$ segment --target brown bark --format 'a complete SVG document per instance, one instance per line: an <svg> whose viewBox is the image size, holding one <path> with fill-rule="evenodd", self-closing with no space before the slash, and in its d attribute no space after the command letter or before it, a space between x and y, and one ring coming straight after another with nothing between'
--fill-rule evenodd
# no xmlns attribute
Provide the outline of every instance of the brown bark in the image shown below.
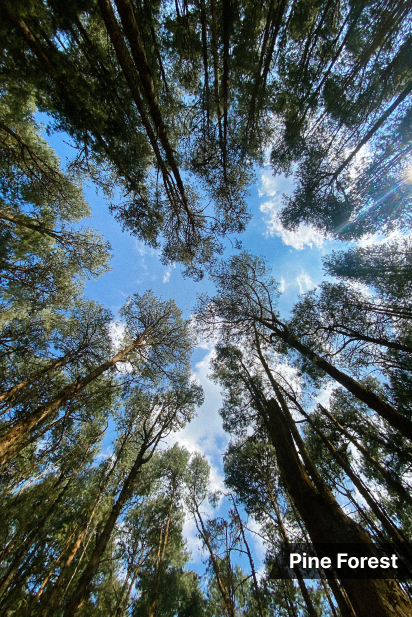
<svg viewBox="0 0 412 617"><path fill-rule="evenodd" d="M386 420L390 425L396 429L407 438L412 440L412 422L392 406L384 401L370 390L366 388L354 379L341 371L331 364L324 358L320 356L290 333L284 324L278 323L280 327L275 326L263 320L264 325L274 331L271 337L276 336L280 338L285 342L311 361L360 400Z"/></svg>
<svg viewBox="0 0 412 617"><path fill-rule="evenodd" d="M317 617L317 613L311 599L300 569L298 566L294 566L293 569L296 575L300 589L306 605L309 617ZM282 518L279 508L270 486L267 487L270 497L270 501L275 513L281 537L283 541L288 548L289 552L291 552L291 544L285 527Z"/></svg>
<svg viewBox="0 0 412 617"><path fill-rule="evenodd" d="M20 391L26 388L48 373L56 369L66 365L68 361L72 359L80 350L76 350L76 352L72 352L61 358L59 358L28 378L16 384L7 391L0 393L0 403L6 402L10 405Z"/></svg>
<svg viewBox="0 0 412 617"><path fill-rule="evenodd" d="M337 603L342 617L356 617L347 595L340 587L334 572L327 575L327 580ZM306 543L310 544L310 540L300 517L292 501L290 501L290 505L294 513L295 518L301 530ZM319 575L321 579L331 607L334 617L338 617L336 614L335 608L328 592L328 587L324 579L324 575L322 571L319 571Z"/></svg>
<svg viewBox="0 0 412 617"><path fill-rule="evenodd" d="M78 535L67 556L56 581L50 593L47 597L44 605L38 613L39 617L53 617L64 593L67 575L74 559L85 539L89 530L91 524L103 497L111 477L117 465L117 463L126 443L124 441L116 457L116 460L107 474L103 484L100 488L99 493L87 520L85 525Z"/></svg>
<svg viewBox="0 0 412 617"><path fill-rule="evenodd" d="M53 563L49 570L40 587L36 594L30 602L26 609L25 608L24 614L30 616L34 611L34 607L43 595L46 588L55 571L58 567L65 553L73 538L73 533L67 539L63 549L60 553L58 557Z"/></svg>
<svg viewBox="0 0 412 617"><path fill-rule="evenodd" d="M196 517L195 519L198 530L209 552L212 565L218 587L221 594L228 617L235 617L235 608L229 592L225 584L221 574L218 562L209 538L209 534L204 525L204 523L198 507L197 503L194 503L196 513ZM198 527L200 522L200 528Z"/></svg>
<svg viewBox="0 0 412 617"><path fill-rule="evenodd" d="M20 566L23 562L31 547L37 539L42 530L46 524L50 515L61 501L77 475L83 467L85 460L90 449L89 444L78 466L69 478L66 484L58 494L52 503L41 516L39 516L34 526L29 532L14 554L14 558L0 584L0 596L3 604L6 591L16 575ZM55 486L57 487L63 478L63 474L60 474ZM38 504L35 509L36 512L41 504Z"/></svg>
<svg viewBox="0 0 412 617"><path fill-rule="evenodd" d="M131 596L132 590L138 576L139 572L139 563L135 569L128 585L126 595L119 604L116 610L115 617L122 617L127 609L127 606Z"/></svg>
<svg viewBox="0 0 412 617"><path fill-rule="evenodd" d="M138 346L141 338L126 347L112 358L99 366L84 377L73 382L64 388L53 398L39 407L35 410L18 421L0 438L0 465L3 465L17 455L20 450L24 447L24 439L29 436L39 424L43 423L56 411L70 400L74 398L94 380L119 362L129 353Z"/></svg>
<svg viewBox="0 0 412 617"><path fill-rule="evenodd" d="M250 566L255 589L257 603L260 617L264 617L264 613L257 579L256 572L252 555L246 537L243 524L238 511L235 500L231 494L232 501L235 511L242 537L243 542L245 546L249 561ZM316 612L314 616L316 617Z"/></svg>
<svg viewBox="0 0 412 617"><path fill-rule="evenodd" d="M101 559L109 541L118 518L127 502L130 498L133 492L133 487L143 465L149 461L162 436L162 432L170 421L170 418L159 430L154 438L153 436L154 425L147 433L132 467L122 487L118 497L114 504L103 528L96 540L95 546L88 562L79 580L76 588L67 603L64 613L64 617L74 617L80 609L89 593L89 587L98 568ZM146 452L151 448L149 453L145 456Z"/></svg>
<svg viewBox="0 0 412 617"><path fill-rule="evenodd" d="M156 136L146 112L139 88L139 77L125 42L114 12L111 4L109 0L98 0L99 8L112 43L118 60L131 93L137 108L150 143L155 155L157 163L161 171L166 190L172 202L174 201L173 196L173 187L170 182L169 175L158 145Z"/></svg>
<svg viewBox="0 0 412 617"><path fill-rule="evenodd" d="M332 504L317 492L300 461L296 448L291 446L291 435L281 409L275 399L270 399L261 408L261 413L276 451L277 460L282 479L289 494L305 524L311 539L315 546L325 543L363 543L365 556L377 556L368 533L346 515L336 501ZM343 580L342 584L357 614L361 615L374 614L390 617L412 616L412 605L394 580Z"/></svg>
<svg viewBox="0 0 412 617"><path fill-rule="evenodd" d="M326 446L331 455L349 478L362 496L376 517L380 522L392 541L398 545L405 542L404 538L390 520L373 498L361 480L328 439L323 432L316 425L308 414L299 406L299 410L305 417ZM406 553L410 560L411 556L408 553L407 544L405 544Z"/></svg>
<svg viewBox="0 0 412 617"><path fill-rule="evenodd" d="M412 496L400 481L399 481L371 455L365 447L353 437L351 433L344 428L325 407L320 404L317 405L321 410L334 424L355 446L362 454L365 458L378 472L384 479L389 487L397 493L399 497L412 506Z"/></svg>
<svg viewBox="0 0 412 617"><path fill-rule="evenodd" d="M148 63L139 27L135 18L132 3L128 0L115 0L116 5L126 37L129 41L131 53L136 67L138 71L144 95L152 118L156 127L158 136L160 140L180 194L181 202L191 224L193 224L193 215L190 209L184 187L175 158L173 149L170 143L166 128L159 105L154 85L150 67Z"/></svg>
<svg viewBox="0 0 412 617"><path fill-rule="evenodd" d="M173 490L165 527L164 536L163 535L163 528L161 529L158 554L155 567L154 586L152 597L149 607L148 614L149 617L155 617L157 610L159 599L159 590L166 549L168 541L171 518L174 506L175 493L175 489L173 486Z"/></svg>

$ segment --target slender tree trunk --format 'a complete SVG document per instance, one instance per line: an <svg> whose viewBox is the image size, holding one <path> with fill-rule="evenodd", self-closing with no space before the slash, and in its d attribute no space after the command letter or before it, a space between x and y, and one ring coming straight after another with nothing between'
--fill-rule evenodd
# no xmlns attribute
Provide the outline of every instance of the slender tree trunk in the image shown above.
<svg viewBox="0 0 412 617"><path fill-rule="evenodd" d="M170 525L174 506L175 492L175 487L173 489L170 506L168 512L164 536L161 532L161 537L159 543L159 548L158 557L156 561L154 580L154 587L151 601L149 606L148 615L150 617L154 617L156 616L159 599L159 590L166 548L168 541Z"/></svg>
<svg viewBox="0 0 412 617"><path fill-rule="evenodd" d="M146 112L143 101L140 94L139 84L139 77L125 42L110 1L111 0L98 0L99 8L112 43L118 60L139 113L158 164L161 171L166 190L170 191L171 189L166 165L163 159L158 145L156 136ZM174 196L170 195L171 199Z"/></svg>
<svg viewBox="0 0 412 617"><path fill-rule="evenodd" d="M104 552L112 534L118 518L127 502L130 498L133 490L133 485L139 474L142 467L150 458L154 450L144 459L145 453L154 442L149 443L149 437L142 445L133 465L123 485L119 495L113 506L102 531L97 538L94 549L86 566L72 595L69 599L64 612L64 617L73 617L77 614L89 593L89 587L96 572ZM155 441L155 447L160 439L160 435Z"/></svg>
<svg viewBox="0 0 412 617"><path fill-rule="evenodd" d="M190 209L184 187L175 158L173 149L170 143L166 128L163 119L156 94L150 67L148 63L139 27L135 18L132 3L128 0L115 0L116 5L127 40L128 39L132 56L140 77L144 94L162 146L166 155L167 160L176 182L180 194L181 202L187 214L192 225L193 223L193 215Z"/></svg>
<svg viewBox="0 0 412 617"><path fill-rule="evenodd" d="M255 589L257 603L260 617L264 617L264 613L262 604L261 599L259 587L256 574L254 563L247 539L244 531L244 527L239 514L236 504L235 500L231 494L232 501L235 511L242 537L246 550L248 557L250 566ZM316 612L314 616L316 617Z"/></svg>
<svg viewBox="0 0 412 617"><path fill-rule="evenodd" d="M123 442L115 461L108 473L96 499L85 525L78 535L68 554L57 579L50 593L46 599L44 606L39 610L38 617L53 617L59 604L61 603L64 592L67 575L74 559L77 553L85 539L98 508L102 500L110 479L117 465L117 463L124 448L126 442Z"/></svg>
<svg viewBox="0 0 412 617"><path fill-rule="evenodd" d="M291 581L289 580L282 580L283 586L283 591L287 609L289 616L294 617L299 617L296 610L293 598L293 602L290 597L290 585Z"/></svg>
<svg viewBox="0 0 412 617"><path fill-rule="evenodd" d="M125 579L130 581L127 587L126 595L119 603L116 610L115 617L123 617L127 608L128 603L130 599L133 588L140 571L140 567L144 559L144 555L143 552L139 558L138 562L134 568L133 574L130 578L130 571L128 571L128 575Z"/></svg>
<svg viewBox="0 0 412 617"><path fill-rule="evenodd" d="M288 4L288 0L281 0L277 7L276 13L274 17L273 31L270 40L266 56L262 74L261 81L263 88L267 87L266 86L267 80L269 73L276 42L282 23L283 18Z"/></svg>
<svg viewBox="0 0 412 617"><path fill-rule="evenodd" d="M48 572L35 596L34 597L26 608L24 613L28 616L34 612L33 608L43 595L46 588L49 582L55 571L59 565L63 557L73 538L74 534L71 534L65 543L63 550L60 553L57 559L53 563Z"/></svg>
<svg viewBox="0 0 412 617"><path fill-rule="evenodd" d="M334 572L332 572L327 575L327 580L337 603L342 617L356 617L352 606L345 592L340 587ZM301 530L307 544L310 544L310 539L302 522L301 518L296 509L292 501L290 501L290 505L293 511L295 518ZM327 591L328 587L324 580L323 573L319 570L319 574L331 605L334 617L340 617L336 615L335 608Z"/></svg>
<svg viewBox="0 0 412 617"><path fill-rule="evenodd" d="M210 113L210 108L209 110L210 102L209 79L208 59L207 36L207 21L205 4L205 0L200 0L201 31L202 33L202 50L204 73L205 106L206 108L207 122L209 127Z"/></svg>
<svg viewBox="0 0 412 617"><path fill-rule="evenodd" d="M84 377L73 382L64 388L53 398L19 420L0 438L0 465L3 465L15 457L24 446L24 439L29 436L39 424L43 423L56 411L69 401L74 398L92 382L109 369L114 366L138 346L141 338L126 347L112 358L99 366Z"/></svg>
<svg viewBox="0 0 412 617"><path fill-rule="evenodd" d="M376 471L383 477L386 482L388 487L398 494L398 496L411 506L412 506L412 497L408 490L385 468L375 459L361 443L356 440L354 436L341 425L327 409L320 404L318 406L321 410L333 423L355 446Z"/></svg>
<svg viewBox="0 0 412 617"><path fill-rule="evenodd" d="M410 81L392 104L380 117L373 125L350 154L339 166L333 174L332 179L336 180L343 170L345 169L358 153L364 145L366 145L382 126L388 118L395 110L408 96L412 91L412 81Z"/></svg>
<svg viewBox="0 0 412 617"><path fill-rule="evenodd" d="M412 440L412 421L392 406L384 401L378 396L355 380L341 371L331 364L325 359L317 354L291 334L284 325L279 322L279 327L265 321L264 325L274 331L271 337L276 336L280 338L289 345L311 361L360 400L386 420L389 424L410 440Z"/></svg>
<svg viewBox="0 0 412 617"><path fill-rule="evenodd" d="M8 390L0 393L0 403L6 402L10 405L15 399L20 392L48 373L67 364L80 350L78 350L56 360L45 367L28 378L16 384Z"/></svg>
<svg viewBox="0 0 412 617"><path fill-rule="evenodd" d="M228 125L229 73L229 60L230 38L230 34L232 22L232 11L231 0L222 0L222 20L223 28L222 32L223 52L223 68L222 85L223 107L223 147L222 151L224 179L227 183L227 145Z"/></svg>
<svg viewBox="0 0 412 617"><path fill-rule="evenodd" d="M351 467L343 458L323 432L319 429L308 414L299 406L300 411L307 419L310 424L321 439L334 459L342 469L365 500L372 512L380 522L388 535L395 544L402 545L405 543L405 539L398 531L392 522L382 510L379 505L374 499L366 488L364 484ZM411 556L407 548L407 544L405 544L407 559L410 560Z"/></svg>
<svg viewBox="0 0 412 617"><path fill-rule="evenodd" d="M306 605L309 617L317 617L317 612L313 604L309 593L303 578L301 570L298 566L294 566L293 569L296 575L300 589ZM271 504L274 510L278 524L279 530L283 541L288 548L289 552L291 552L291 545L285 526L284 526L280 511L271 487L267 484L267 488L269 493Z"/></svg>
<svg viewBox="0 0 412 617"><path fill-rule="evenodd" d="M39 517L35 525L31 530L18 548L6 574L0 582L0 595L1 601L0 608L4 601L5 594L8 588L29 551L32 546L45 526L50 515L61 501L77 475L82 468L84 464L85 459L90 448L89 445L79 465L69 478L66 484L59 493L56 498L43 515ZM61 474L55 486L57 487L62 479Z"/></svg>
<svg viewBox="0 0 412 617"><path fill-rule="evenodd" d="M218 125L219 143L221 151L223 146L223 139L221 119L220 93L219 78L219 66L218 47L216 21L216 5L215 0L210 0L211 31L211 42L213 62L214 86L214 92Z"/></svg>
<svg viewBox="0 0 412 617"><path fill-rule="evenodd" d="M196 502L194 502L197 517L196 522L199 532L209 552L213 569L218 587L221 594L228 617L235 617L235 609L229 592L222 577L217 559L209 539L209 534L205 528L203 520ZM197 522L197 518L200 524L200 528Z"/></svg>

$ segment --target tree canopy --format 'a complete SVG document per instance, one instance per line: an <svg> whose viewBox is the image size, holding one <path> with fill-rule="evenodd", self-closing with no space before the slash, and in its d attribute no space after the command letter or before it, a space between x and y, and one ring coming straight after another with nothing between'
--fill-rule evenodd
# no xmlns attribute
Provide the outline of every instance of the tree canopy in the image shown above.
<svg viewBox="0 0 412 617"><path fill-rule="evenodd" d="M317 617L412 616L411 482L412 398L411 226L412 8L410 0L240 0L74 0L3 0L0 7L0 466L1 519L0 614L27 617ZM241 237L252 215L250 195L263 165L276 179L292 176L293 192L284 196L277 223L290 233L305 224L341 245L323 258L325 278L297 299L289 314L282 310L272 262L242 248ZM111 246L94 228L82 224L93 215L84 195L85 182L100 191L123 230L157 252L163 265L177 265L200 286L197 307L182 306L149 290L131 293L121 308L87 298L85 285L110 270ZM212 345L210 376L222 395L221 417L228 442L218 446L224 480L217 491L215 461L178 435L199 412L208 426L208 408L190 363L198 337ZM359 545L367 559L377 559L390 543L405 577L393 570L378 578L348 578L321 565L309 584L300 565L285 569L278 557L302 543L322 559L336 542ZM69 141L72 157L63 164L49 144L50 135Z"/></svg>

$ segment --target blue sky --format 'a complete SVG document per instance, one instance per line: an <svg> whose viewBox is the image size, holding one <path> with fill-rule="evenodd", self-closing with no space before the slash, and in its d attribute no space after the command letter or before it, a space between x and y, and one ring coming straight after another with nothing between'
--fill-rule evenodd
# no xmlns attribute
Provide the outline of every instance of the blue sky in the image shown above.
<svg viewBox="0 0 412 617"><path fill-rule="evenodd" d="M245 233L239 235L244 249L260 256L264 256L273 269L273 276L279 283L282 294L278 303L282 316L286 318L298 295L311 289L322 281L322 256L334 249L343 248L343 244L323 237L313 229L303 226L293 233L282 229L276 217L282 203L282 193L293 191L293 179L281 177L274 178L268 166L257 171L255 184L251 187L248 203L252 218ZM92 209L92 219L81 221L83 225L93 226L111 244L112 250L111 270L96 280L87 282L85 293L87 297L100 302L112 311L117 320L119 310L129 295L152 289L157 296L174 299L186 318L190 317L196 301L196 294L208 291L213 293L213 284L206 278L199 283L183 277L179 265L164 266L160 261L158 252L146 246L128 233L122 231L121 226L110 213L104 197L91 184L85 187L85 196ZM196 418L181 432L168 439L170 445L176 440L192 452L197 450L206 455L211 466L211 481L213 490L223 489L222 457L228 442L228 437L223 431L219 410L221 399L218 386L208 379L209 365L213 352L212 344L203 344L196 348L192 358L192 368L205 392L205 401ZM193 521L186 521L185 530L189 548L192 552L192 567L202 572L200 544L197 539ZM63 167L67 159L73 157L73 150L68 144L69 138L56 133L46 138L61 158ZM261 567L264 551L261 541L255 537L251 542L257 565ZM227 509L227 504L222 503L213 515L223 516ZM48 118L41 114L40 119L46 122Z"/></svg>

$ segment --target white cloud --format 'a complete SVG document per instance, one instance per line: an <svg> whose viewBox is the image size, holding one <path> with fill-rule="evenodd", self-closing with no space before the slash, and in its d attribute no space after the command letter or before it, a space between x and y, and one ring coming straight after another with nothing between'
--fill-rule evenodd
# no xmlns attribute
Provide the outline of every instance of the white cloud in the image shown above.
<svg viewBox="0 0 412 617"><path fill-rule="evenodd" d="M301 224L296 231L290 231L285 229L282 225L279 219L279 213L282 208L283 194L292 194L294 186L293 179L282 176L273 177L268 169L262 171L261 180L261 186L259 190L259 196L262 197L266 196L271 198L260 205L260 211L267 215L264 219L267 229L265 235L271 237L276 236L281 238L285 245L291 246L297 250L301 250L306 246L320 248L323 244L326 236L310 226Z"/></svg>
<svg viewBox="0 0 412 617"><path fill-rule="evenodd" d="M134 247L138 254L142 256L148 255L155 256L159 256L161 252L158 250L153 248L146 245L141 241L135 239L134 242Z"/></svg>
<svg viewBox="0 0 412 617"><path fill-rule="evenodd" d="M329 400L332 393L335 388L336 390L336 383L330 382L323 387L323 388L320 394L316 397L315 402L316 400L316 404L320 404L326 408L328 408L329 404Z"/></svg>
<svg viewBox="0 0 412 617"><path fill-rule="evenodd" d="M254 560L259 560L258 569L260 570L263 566L263 562L265 558L266 554L266 550L263 538L262 539L260 526L252 517L247 521L247 526L251 533L251 537L253 538L253 544Z"/></svg>
<svg viewBox="0 0 412 617"><path fill-rule="evenodd" d="M302 269L301 273L296 277L296 282L299 288L299 293L302 294L315 287L315 282L313 281L308 273Z"/></svg>
<svg viewBox="0 0 412 617"><path fill-rule="evenodd" d="M282 275L280 278L279 287L279 291L282 295L283 294L289 285L289 282L288 284Z"/></svg>
<svg viewBox="0 0 412 617"><path fill-rule="evenodd" d="M270 200L263 203L260 207L260 211L267 215L264 219L267 229L265 235L271 237L275 236L280 237L285 245L291 246L297 250L302 250L306 245L313 249L313 245L319 248L323 245L326 236L309 225L301 224L296 231L291 231L284 228L279 219L278 214L282 207L282 199L280 195Z"/></svg>
<svg viewBox="0 0 412 617"><path fill-rule="evenodd" d="M360 239L356 241L356 246L364 248L373 245L385 244L396 240L398 241L402 239L410 236L410 234L406 235L401 234L400 232L396 230L385 236L378 232L361 237Z"/></svg>
<svg viewBox="0 0 412 617"><path fill-rule="evenodd" d="M124 336L125 324L119 321L112 321L109 326L109 334L112 345L116 348L119 346Z"/></svg>
<svg viewBox="0 0 412 617"><path fill-rule="evenodd" d="M268 197L278 196L284 194L292 194L294 187L293 176L287 177L283 175L273 176L271 169L266 168L262 171L261 178L261 185L258 190L259 197L269 196Z"/></svg>
<svg viewBox="0 0 412 617"><path fill-rule="evenodd" d="M171 269L172 268L168 267L162 279L163 283L165 283L169 282L171 274Z"/></svg>
<svg viewBox="0 0 412 617"><path fill-rule="evenodd" d="M211 348L203 359L195 365L195 374L198 381L203 388L205 396L205 403L198 409L198 414L185 428L171 436L171 441L176 441L190 452L199 452L206 456L211 468L211 475L210 479L212 491L224 490L224 479L220 468L222 455L228 443L228 437L223 429L222 420L218 412L222 404L219 386L211 381L207 376L210 369L210 362L215 351Z"/></svg>

